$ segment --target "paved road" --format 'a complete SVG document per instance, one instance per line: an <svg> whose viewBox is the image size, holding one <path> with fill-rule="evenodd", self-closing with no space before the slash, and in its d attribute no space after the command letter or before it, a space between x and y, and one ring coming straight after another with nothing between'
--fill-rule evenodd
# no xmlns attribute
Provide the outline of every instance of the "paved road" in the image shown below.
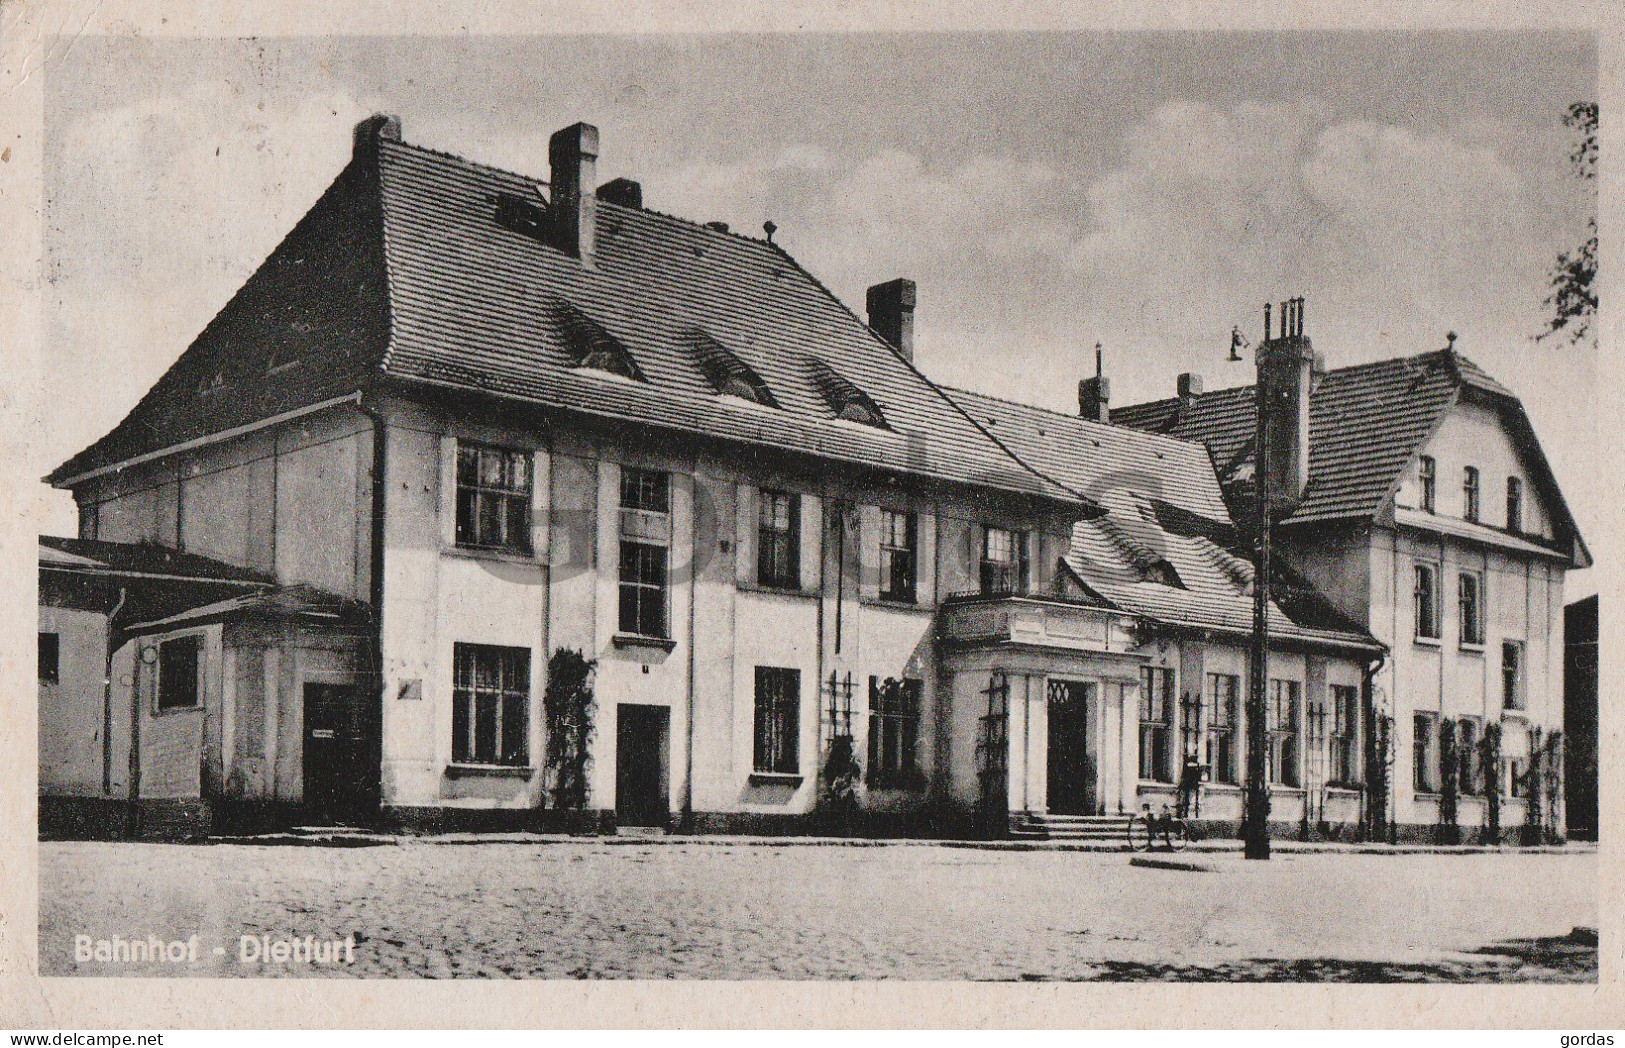
<svg viewBox="0 0 1625 1048"><path fill-rule="evenodd" d="M193 846L71 842L41 844L40 966L43 974L312 975L587 978L1042 979L1507 979L1565 981L1596 979L1596 952L1563 939L1576 925L1597 925L1596 854L1389 855L1299 854L1251 864L1232 855L1200 856L1208 872L1138 868L1122 854L986 851L912 844L871 847L604 842L451 844L410 841L378 847ZM196 959L154 963L75 961L76 934L98 939L197 940ZM241 963L241 936L255 937L262 952L276 939L351 940L353 963Z"/></svg>

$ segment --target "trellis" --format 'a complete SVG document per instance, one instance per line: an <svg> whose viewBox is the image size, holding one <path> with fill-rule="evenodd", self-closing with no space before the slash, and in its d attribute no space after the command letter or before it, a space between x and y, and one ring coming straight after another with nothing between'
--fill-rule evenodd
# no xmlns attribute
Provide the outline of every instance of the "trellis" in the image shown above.
<svg viewBox="0 0 1625 1048"><path fill-rule="evenodd" d="M986 833L1002 833L1008 824L1009 685L1008 678L1003 671L996 670L990 675L989 686L982 693L986 698L986 712L981 718L976 752L979 784L979 816Z"/></svg>
<svg viewBox="0 0 1625 1048"><path fill-rule="evenodd" d="M824 684L826 722L829 733L829 742L823 769L823 794L826 808L838 818L848 821L858 808L858 786L861 781L862 769L858 762L852 728L854 683L852 672L832 671Z"/></svg>

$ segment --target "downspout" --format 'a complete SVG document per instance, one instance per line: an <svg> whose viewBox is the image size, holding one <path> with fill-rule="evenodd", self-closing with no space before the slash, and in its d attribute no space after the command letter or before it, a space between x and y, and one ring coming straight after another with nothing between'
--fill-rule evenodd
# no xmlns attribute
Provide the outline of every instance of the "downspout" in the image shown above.
<svg viewBox="0 0 1625 1048"><path fill-rule="evenodd" d="M704 484L702 476L696 472L691 486L689 514L690 546L688 580L688 632L687 641L684 784L679 828L684 832L693 832L693 808L694 742L696 705L696 624L700 579L700 541L699 514L700 494ZM706 550L707 559L714 546L714 537L708 537Z"/></svg>
<svg viewBox="0 0 1625 1048"><path fill-rule="evenodd" d="M127 600L127 589L121 586L117 601L109 613L105 633L104 699L102 735L103 796L111 796L112 724L112 692L113 666L115 651L114 645L117 635L116 621Z"/></svg>
<svg viewBox="0 0 1625 1048"><path fill-rule="evenodd" d="M137 836L139 826L138 809L141 775L140 742L140 726L142 707L141 695L143 680L142 667L144 663L142 651L137 651L133 666L130 711L127 796L128 802L126 825L127 836L133 839Z"/></svg>
<svg viewBox="0 0 1625 1048"><path fill-rule="evenodd" d="M386 700L383 655L384 544L385 532L386 473L387 431L385 419L376 410L358 399L355 407L372 423L373 441L371 471L370 541L369 562L369 611L373 665L377 683L376 729L368 741L377 760L379 778L376 784L380 806L382 801L382 719Z"/></svg>
<svg viewBox="0 0 1625 1048"><path fill-rule="evenodd" d="M1379 815L1387 816L1388 796L1393 784L1384 772L1385 787L1380 798L1372 787L1377 761L1377 738L1378 720L1374 703L1374 680L1385 664L1388 656L1380 651L1372 661L1366 663L1362 675L1362 703L1365 732L1362 747L1365 758L1365 806L1364 819L1367 835L1374 839ZM1390 732L1390 750L1392 746L1392 733Z"/></svg>

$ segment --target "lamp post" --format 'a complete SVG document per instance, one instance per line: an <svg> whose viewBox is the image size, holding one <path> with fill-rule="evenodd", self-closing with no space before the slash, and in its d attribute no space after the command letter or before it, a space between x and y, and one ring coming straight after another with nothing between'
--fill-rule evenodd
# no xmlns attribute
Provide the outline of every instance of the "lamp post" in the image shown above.
<svg viewBox="0 0 1625 1048"><path fill-rule="evenodd" d="M1270 501L1266 475L1268 459L1270 415L1264 363L1271 341L1271 303L1264 304L1264 337L1256 353L1254 457L1255 535L1253 624L1249 663L1249 684L1244 710L1244 723L1247 741L1242 834L1246 859L1267 860L1270 856L1268 818L1270 806L1266 770L1266 691L1268 684L1268 611L1270 596ZM1237 327L1232 332L1229 362L1241 362L1240 351L1247 342ZM1285 335L1286 311L1283 303L1282 324Z"/></svg>
<svg viewBox="0 0 1625 1048"><path fill-rule="evenodd" d="M1256 540L1253 623L1248 693L1244 718L1247 734L1247 764L1243 827L1244 853L1247 859L1269 859L1270 849L1268 830L1270 799L1268 784L1268 620L1271 584L1271 545L1273 516L1289 514L1303 497L1309 471L1309 395L1314 353L1304 333L1304 298L1298 297L1281 302L1279 337L1272 338L1270 304L1264 306L1264 338L1256 350L1254 477ZM1233 329L1231 360L1240 361L1238 350L1246 339ZM1299 710L1280 711L1297 722Z"/></svg>
<svg viewBox="0 0 1625 1048"><path fill-rule="evenodd" d="M1270 495L1266 481L1269 417L1263 358L1270 341L1270 306L1265 304L1265 342L1259 347L1255 402L1256 416L1254 482L1257 532L1254 585L1253 629L1250 660L1249 687L1244 717L1247 736L1247 768L1245 792L1243 832L1245 859L1266 861L1270 856L1268 825L1270 803L1266 775L1266 691L1268 684L1268 610L1270 598L1271 548Z"/></svg>

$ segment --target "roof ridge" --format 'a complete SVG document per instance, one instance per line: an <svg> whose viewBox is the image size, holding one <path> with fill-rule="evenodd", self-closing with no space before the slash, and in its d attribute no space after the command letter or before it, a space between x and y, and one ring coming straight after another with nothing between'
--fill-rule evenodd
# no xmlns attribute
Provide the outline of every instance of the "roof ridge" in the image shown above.
<svg viewBox="0 0 1625 1048"><path fill-rule="evenodd" d="M896 347L879 335L838 296L782 246L767 240L766 245L775 251L807 279L825 296L861 326L868 335L923 381L927 387L1015 463L1048 484L1093 506L1095 502L1032 465L1019 455L973 417L960 404Z"/></svg>
<svg viewBox="0 0 1625 1048"><path fill-rule="evenodd" d="M1200 441L1186 440L1166 434L1100 422L1058 410L981 392L945 385L940 387L951 395L957 394L980 398L1075 423L1091 429L1104 430L1128 440L1147 438L1157 441L1172 443L1184 448L1193 450L1203 445Z"/></svg>
<svg viewBox="0 0 1625 1048"><path fill-rule="evenodd" d="M598 205L627 212L647 214L672 221L706 233L728 237L755 245L772 245L771 241L729 229L718 229L704 221L689 218L642 205L634 207L597 197ZM465 157L459 154L404 140L387 140L391 146L399 147L462 164L472 169L523 180L535 186L552 188L550 182L541 178Z"/></svg>
<svg viewBox="0 0 1625 1048"><path fill-rule="evenodd" d="M391 148L404 149L459 163L476 170L498 174L527 181L537 185L551 187L550 183L536 177L468 158L456 153L401 139L382 139L381 143Z"/></svg>
<svg viewBox="0 0 1625 1048"><path fill-rule="evenodd" d="M1354 363L1338 368L1329 369L1322 373L1323 378L1334 376L1343 377L1355 372L1418 362L1430 357L1445 358L1447 354L1457 357L1482 371L1481 367L1455 350L1449 347L1415 354L1384 358L1379 360ZM1208 390L1194 396L1199 400L1254 391L1257 381L1243 385ZM1124 405L1112 411L1145 409L1178 402L1179 398L1175 396Z"/></svg>

